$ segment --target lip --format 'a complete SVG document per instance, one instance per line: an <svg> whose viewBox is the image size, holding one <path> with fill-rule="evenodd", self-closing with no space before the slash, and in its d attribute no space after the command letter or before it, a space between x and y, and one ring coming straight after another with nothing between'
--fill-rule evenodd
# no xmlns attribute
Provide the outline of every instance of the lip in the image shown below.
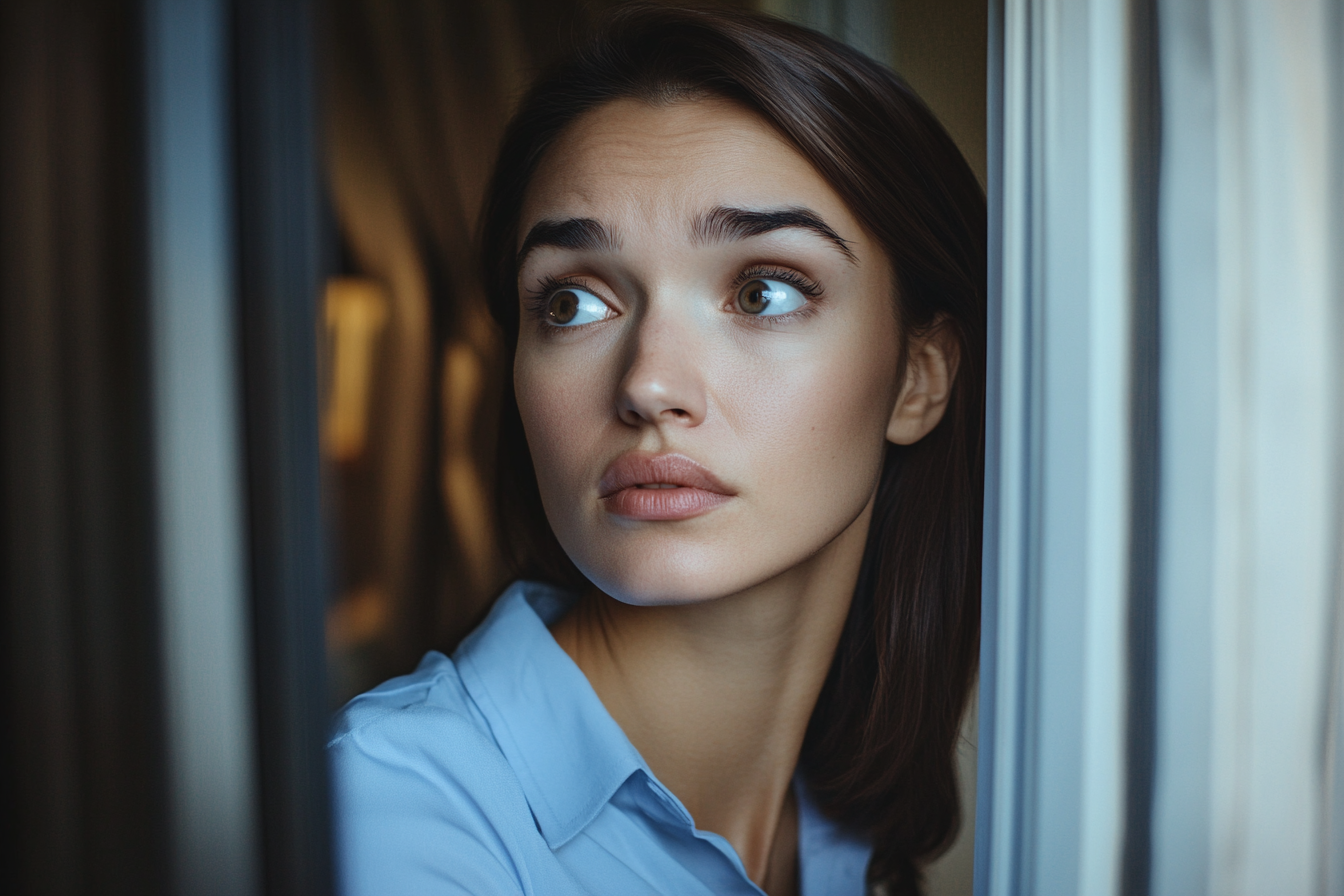
<svg viewBox="0 0 1344 896"><path fill-rule="evenodd" d="M730 500L736 494L704 466L681 454L652 454L644 452L630 452L620 456L607 467L599 482L599 495L606 510L618 516L640 521L659 521L687 519L707 512ZM654 485L665 486L661 488L648 487Z"/></svg>

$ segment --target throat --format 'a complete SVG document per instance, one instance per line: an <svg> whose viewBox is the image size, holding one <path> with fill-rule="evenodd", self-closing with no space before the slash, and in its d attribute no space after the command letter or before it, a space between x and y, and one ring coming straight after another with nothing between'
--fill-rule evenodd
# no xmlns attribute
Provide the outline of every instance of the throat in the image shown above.
<svg viewBox="0 0 1344 896"><path fill-rule="evenodd" d="M551 627L554 637L588 679L600 700L660 781L682 801L698 828L724 836L737 852L750 879L772 896L798 893L798 808L791 787L806 729L839 640L853 586L848 576L844 586L819 592L784 587L788 583L714 599L667 605L631 605L591 590Z"/></svg>

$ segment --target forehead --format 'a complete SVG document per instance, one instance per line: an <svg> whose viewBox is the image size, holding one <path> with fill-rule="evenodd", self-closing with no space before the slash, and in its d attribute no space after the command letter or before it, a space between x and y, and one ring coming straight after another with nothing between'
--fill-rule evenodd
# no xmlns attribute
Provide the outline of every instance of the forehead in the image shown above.
<svg viewBox="0 0 1344 896"><path fill-rule="evenodd" d="M801 154L757 114L738 104L718 97L655 104L633 99L617 99L582 115L567 129L545 155L526 193L519 231L524 234L533 223L546 218L589 217L617 222L640 221L652 225L680 223L718 205L749 208L806 206L839 226L853 223L841 200Z"/></svg>

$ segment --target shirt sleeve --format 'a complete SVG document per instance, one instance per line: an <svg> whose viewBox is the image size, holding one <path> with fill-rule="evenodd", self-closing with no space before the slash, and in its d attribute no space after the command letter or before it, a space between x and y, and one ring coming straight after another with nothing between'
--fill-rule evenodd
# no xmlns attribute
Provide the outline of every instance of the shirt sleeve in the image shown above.
<svg viewBox="0 0 1344 896"><path fill-rule="evenodd" d="M519 839L538 836L518 780L491 741L463 716L435 707L422 705L396 710L339 736L329 745L338 887L343 896L521 896L532 893L525 868L513 858L522 854Z"/></svg>

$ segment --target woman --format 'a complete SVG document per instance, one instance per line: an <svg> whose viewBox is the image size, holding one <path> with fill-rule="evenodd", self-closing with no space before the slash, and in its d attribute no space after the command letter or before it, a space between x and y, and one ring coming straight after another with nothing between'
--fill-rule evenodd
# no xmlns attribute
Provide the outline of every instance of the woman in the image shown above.
<svg viewBox="0 0 1344 896"><path fill-rule="evenodd" d="M976 663L983 440L985 241L984 196L951 140L902 81L856 52L809 31L762 17L640 7L620 13L587 46L533 87L507 130L487 201L482 238L492 312L514 348L513 387L500 432L500 517L520 577L451 659L431 652L416 671L356 699L341 713L331 744L342 883L347 893L805 894L918 893L921 866L952 840L959 821L953 749Z"/></svg>

